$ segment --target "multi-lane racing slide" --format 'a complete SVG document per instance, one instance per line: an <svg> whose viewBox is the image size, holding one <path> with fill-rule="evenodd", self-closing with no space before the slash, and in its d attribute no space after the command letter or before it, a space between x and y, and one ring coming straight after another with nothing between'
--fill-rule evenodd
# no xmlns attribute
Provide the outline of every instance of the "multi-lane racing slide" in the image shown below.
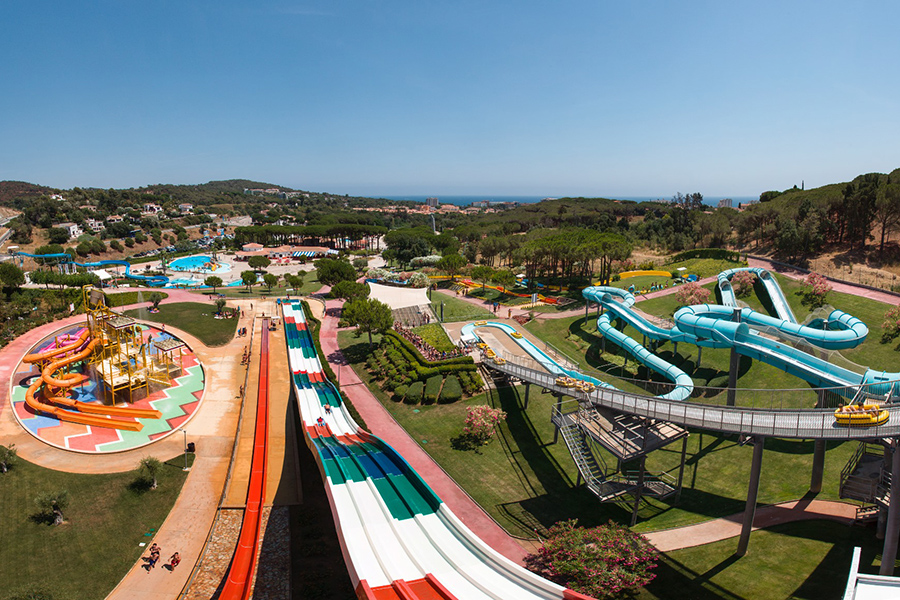
<svg viewBox="0 0 900 600"><path fill-rule="evenodd" d="M125 268L125 277L143 282L151 286L157 287L166 285L169 281L168 277L160 275L146 276L131 273L131 267L130 263L124 260L108 260L86 263L75 262L70 255L66 253L58 253L38 255L17 251L14 255L29 257L35 259L60 259L62 263L70 264L87 269L98 268L102 268L112 266Z"/></svg>
<svg viewBox="0 0 900 600"><path fill-rule="evenodd" d="M41 371L41 375L29 387L26 392L26 404L33 410L54 416L60 420L88 425L135 431L140 431L144 425L136 420L128 420L112 417L123 417L129 419L152 418L160 418L161 414L159 410L127 407L106 406L100 403L86 403L72 399L67 396L68 391L85 380L84 374L68 373L56 377L57 372L67 366L86 359L101 341L90 337L89 331L85 329L81 334L68 343L43 352L26 355L22 361L31 364L45 365ZM43 387L43 398L37 398L38 391ZM77 411L66 410L55 405L62 405Z"/></svg>
<svg viewBox="0 0 900 600"><path fill-rule="evenodd" d="M269 407L269 340L268 319L263 319L262 326L257 408L250 476L245 510L237 546L226 579L219 596L220 600L247 600L251 595L257 561L263 503L265 498L267 471L267 454Z"/></svg>
<svg viewBox="0 0 900 600"><path fill-rule="evenodd" d="M365 600L584 599L583 595L567 590L528 571L493 550L469 530L392 447L358 427L349 414L336 391L325 378L301 305L296 301L282 304L292 381L300 410L306 440L322 471L346 562L358 597Z"/></svg>

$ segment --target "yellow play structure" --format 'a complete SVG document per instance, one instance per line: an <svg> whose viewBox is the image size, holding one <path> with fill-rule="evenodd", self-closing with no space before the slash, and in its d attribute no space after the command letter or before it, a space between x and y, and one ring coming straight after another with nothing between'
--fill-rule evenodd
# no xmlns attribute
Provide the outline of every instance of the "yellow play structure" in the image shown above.
<svg viewBox="0 0 900 600"><path fill-rule="evenodd" d="M105 305L105 297L101 291L91 286L85 286L82 291L88 330L92 338L100 340L100 344L88 358L88 364L94 367L112 403L118 397L132 404L136 392L142 391L148 396L153 383L167 387L182 373L181 354L184 343L173 338L154 341L152 347L143 341L142 330L133 318L118 314Z"/></svg>

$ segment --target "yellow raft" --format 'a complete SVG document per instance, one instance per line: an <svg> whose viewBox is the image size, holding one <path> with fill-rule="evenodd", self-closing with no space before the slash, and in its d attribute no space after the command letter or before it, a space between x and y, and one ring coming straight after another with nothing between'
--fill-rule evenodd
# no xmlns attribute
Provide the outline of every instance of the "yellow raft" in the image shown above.
<svg viewBox="0 0 900 600"><path fill-rule="evenodd" d="M859 407L846 407L836 409L834 413L836 423L841 426L854 427L867 427L879 425L886 423L889 418L889 412L877 405L873 404L865 404ZM853 410L846 410L849 408L853 408Z"/></svg>

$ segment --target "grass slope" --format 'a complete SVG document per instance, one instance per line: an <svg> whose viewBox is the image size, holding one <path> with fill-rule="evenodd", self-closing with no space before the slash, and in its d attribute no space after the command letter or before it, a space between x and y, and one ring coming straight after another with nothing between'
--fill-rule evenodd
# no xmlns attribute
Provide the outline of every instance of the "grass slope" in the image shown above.
<svg viewBox="0 0 900 600"><path fill-rule="evenodd" d="M104 598L132 566L142 553L139 543L153 541L145 534L158 529L171 509L187 476L179 457L163 466L158 477L159 489L149 490L137 471L116 474L90 475L68 473L46 469L21 460L6 475L0 475L0 592L3 596L33 586L43 589L56 600L78 599L87 600ZM37 511L34 500L40 493L68 490L71 506L64 512L67 522L57 528L32 517Z"/></svg>
<svg viewBox="0 0 900 600"><path fill-rule="evenodd" d="M144 309L126 311L127 315L138 318L168 325L178 328L196 337L206 345L211 347L224 345L233 338L238 325L239 319L214 319L215 306L209 304L191 303L174 303L160 305L158 313L150 313Z"/></svg>

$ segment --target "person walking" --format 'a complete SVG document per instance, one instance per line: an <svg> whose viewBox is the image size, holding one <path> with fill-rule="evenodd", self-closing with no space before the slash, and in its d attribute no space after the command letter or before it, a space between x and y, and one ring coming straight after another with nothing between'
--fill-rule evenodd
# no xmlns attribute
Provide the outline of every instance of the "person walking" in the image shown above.
<svg viewBox="0 0 900 600"><path fill-rule="evenodd" d="M175 552L170 558L169 569L170 571L174 571L175 567L177 567L181 560L179 553Z"/></svg>

